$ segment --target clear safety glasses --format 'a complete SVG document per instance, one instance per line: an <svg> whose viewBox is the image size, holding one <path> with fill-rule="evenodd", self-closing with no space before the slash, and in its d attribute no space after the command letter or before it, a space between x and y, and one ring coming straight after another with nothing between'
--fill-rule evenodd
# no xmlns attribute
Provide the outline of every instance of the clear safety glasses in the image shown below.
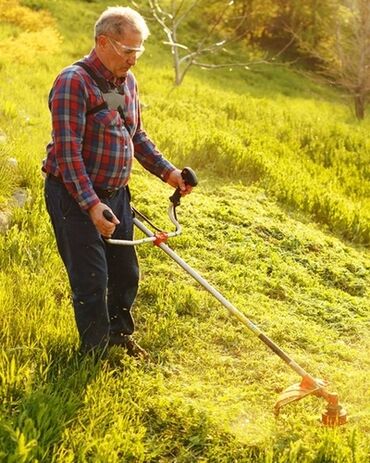
<svg viewBox="0 0 370 463"><path fill-rule="evenodd" d="M144 46L137 47L137 48L125 46L116 40L111 37L108 37L109 40L113 48L118 55L125 59L134 56L138 59L141 57L145 50Z"/></svg>

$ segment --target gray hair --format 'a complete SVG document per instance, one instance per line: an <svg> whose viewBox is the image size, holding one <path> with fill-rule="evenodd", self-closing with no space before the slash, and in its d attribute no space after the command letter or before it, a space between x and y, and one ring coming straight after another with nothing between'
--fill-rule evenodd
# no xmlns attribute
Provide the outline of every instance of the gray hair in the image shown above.
<svg viewBox="0 0 370 463"><path fill-rule="evenodd" d="M104 11L96 22L94 31L95 39L101 35L112 35L123 36L126 30L140 33L143 40L147 39L150 33L149 29L143 17L136 11L129 7L118 7L109 7Z"/></svg>

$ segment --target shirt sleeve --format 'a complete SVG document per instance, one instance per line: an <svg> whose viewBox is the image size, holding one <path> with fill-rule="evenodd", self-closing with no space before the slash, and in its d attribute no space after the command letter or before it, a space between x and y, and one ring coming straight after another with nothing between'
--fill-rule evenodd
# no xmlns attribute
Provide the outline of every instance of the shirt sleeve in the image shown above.
<svg viewBox="0 0 370 463"><path fill-rule="evenodd" d="M166 182L170 174L175 168L157 149L154 143L152 142L143 128L142 124L140 104L138 95L137 86L136 87L136 98L137 118L137 127L134 135L132 139L134 147L134 156L144 168L161 179Z"/></svg>
<svg viewBox="0 0 370 463"><path fill-rule="evenodd" d="M83 79L71 68L67 68L58 76L50 93L49 102L52 118L53 141L55 145L56 160L60 174L67 190L78 203L82 209L87 210L96 204L100 202L94 190L90 179L86 171L82 155L82 150L83 138L85 130L87 103L88 96Z"/></svg>

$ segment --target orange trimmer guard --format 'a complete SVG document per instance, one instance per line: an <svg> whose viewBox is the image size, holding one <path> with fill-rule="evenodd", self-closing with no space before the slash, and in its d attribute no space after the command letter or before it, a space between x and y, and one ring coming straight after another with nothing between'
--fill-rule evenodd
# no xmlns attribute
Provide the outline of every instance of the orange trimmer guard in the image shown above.
<svg viewBox="0 0 370 463"><path fill-rule="evenodd" d="M326 387L328 383L320 379L313 379L309 377L303 377L302 381L291 386L286 389L280 394L278 399L274 407L274 411L276 415L278 415L282 407L292 402L300 400L308 395L317 393L325 387Z"/></svg>
<svg viewBox="0 0 370 463"><path fill-rule="evenodd" d="M321 421L324 426L336 426L345 424L347 421L347 412L339 403L337 394L329 392L325 389L328 383L320 379L315 379L309 376L305 376L300 383L295 384L284 390L280 395L274 407L275 415L278 415L282 407L292 402L297 401L311 394L324 398L327 402L327 406L322 414Z"/></svg>

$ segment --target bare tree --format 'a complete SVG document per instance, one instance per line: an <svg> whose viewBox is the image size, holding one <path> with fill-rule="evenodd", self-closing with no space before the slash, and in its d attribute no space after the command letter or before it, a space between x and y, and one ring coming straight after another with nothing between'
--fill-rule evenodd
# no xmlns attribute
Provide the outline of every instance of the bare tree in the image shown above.
<svg viewBox="0 0 370 463"><path fill-rule="evenodd" d="M342 22L337 24L336 31L335 50L336 60L331 73L337 84L349 92L353 98L356 117L360 120L364 118L366 105L370 92L370 4L369 0L357 0L353 1L348 1Z"/></svg>
<svg viewBox="0 0 370 463"><path fill-rule="evenodd" d="M165 44L170 46L173 60L173 66L175 74L174 81L175 85L180 85L191 66L199 66L203 68L213 68L241 66L249 66L252 62L236 62L220 64L213 64L202 60L205 55L214 54L224 50L226 46L243 38L245 34L243 27L246 19L246 13L238 16L233 16L230 12L230 8L234 4L234 0L217 3L222 6L221 10L210 22L202 37L198 38L197 43L193 46L187 44L179 38L179 29L191 15L196 7L202 6L202 0L173 0L167 3L167 8L161 6L159 0L148 0L149 7L152 15L161 26L167 37ZM233 25L227 36L222 39L215 40L221 26L225 24L226 20L233 23ZM252 63L256 64L257 60Z"/></svg>
<svg viewBox="0 0 370 463"><path fill-rule="evenodd" d="M336 15L330 18L322 19L322 23L325 24L326 32L325 37L313 46L309 41L305 40L301 33L291 31L303 51L316 59L320 69L320 74L329 82L345 91L351 98L354 104L355 115L360 121L364 118L366 105L370 95L370 0L341 0Z"/></svg>

